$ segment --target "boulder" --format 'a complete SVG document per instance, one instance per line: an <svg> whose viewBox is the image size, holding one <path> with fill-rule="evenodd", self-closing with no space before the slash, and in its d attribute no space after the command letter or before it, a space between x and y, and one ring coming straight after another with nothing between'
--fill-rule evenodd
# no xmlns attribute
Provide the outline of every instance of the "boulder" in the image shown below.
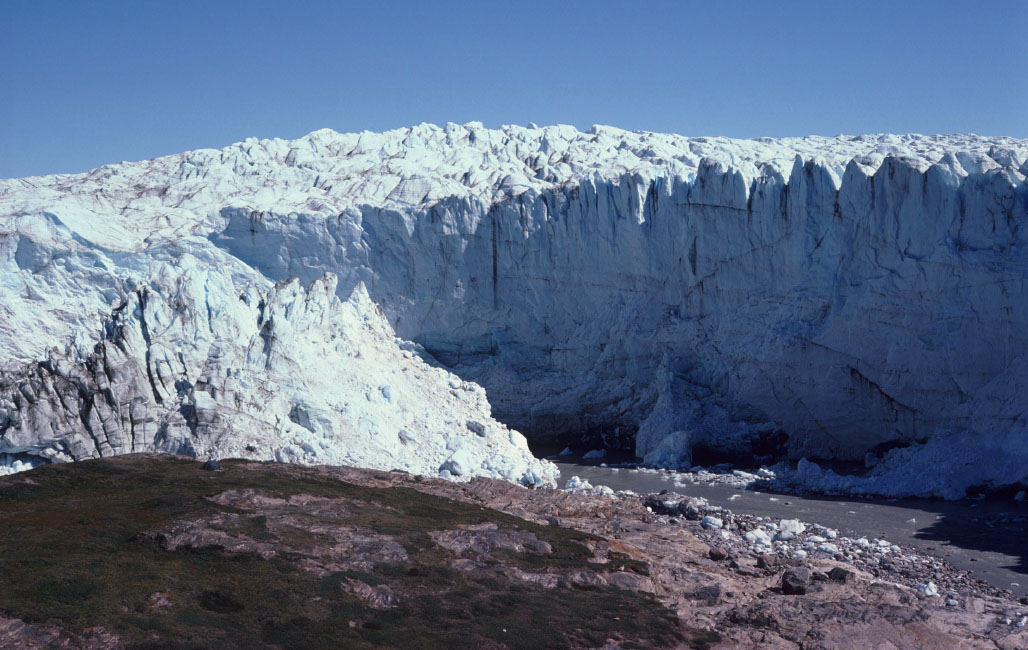
<svg viewBox="0 0 1028 650"><path fill-rule="evenodd" d="M811 580L811 573L808 567L791 567L784 572L781 583L782 591L787 595L803 595L808 592Z"/></svg>

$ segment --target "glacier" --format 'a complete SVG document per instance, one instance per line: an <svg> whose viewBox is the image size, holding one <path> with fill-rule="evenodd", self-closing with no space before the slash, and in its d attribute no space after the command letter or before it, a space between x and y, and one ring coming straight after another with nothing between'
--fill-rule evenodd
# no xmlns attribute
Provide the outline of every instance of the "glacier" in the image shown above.
<svg viewBox="0 0 1028 650"><path fill-rule="evenodd" d="M0 447L9 465L80 458L139 449L353 464L450 475L494 475L530 483L553 480L549 465L530 456L517 430L532 438L629 448L652 464L687 468L700 448L735 455L868 461L870 474L844 480L852 492L954 496L973 485L1028 483L1026 253L1028 140L974 136L879 135L735 140L564 126L489 129L473 122L344 135L324 129L295 140L256 140L74 174L0 180ZM948 460L937 481L914 477L942 457ZM1003 449L1004 463L984 462L982 449ZM826 480L806 464L795 480Z"/></svg>

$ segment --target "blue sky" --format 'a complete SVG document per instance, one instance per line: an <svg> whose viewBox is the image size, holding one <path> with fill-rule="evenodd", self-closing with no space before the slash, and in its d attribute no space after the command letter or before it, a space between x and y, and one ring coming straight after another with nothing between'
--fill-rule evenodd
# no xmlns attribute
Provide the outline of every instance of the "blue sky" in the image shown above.
<svg viewBox="0 0 1028 650"><path fill-rule="evenodd" d="M700 2L299 2L230 1L120 2L2 0L0 10L0 177L83 171L110 162L142 159L203 147L221 147L249 136L293 138L323 126L341 131L380 130L420 123L483 121L486 125L568 123L584 129L595 123L655 131L740 137L879 132L964 133L1028 137L1028 1L953 0Z"/></svg>

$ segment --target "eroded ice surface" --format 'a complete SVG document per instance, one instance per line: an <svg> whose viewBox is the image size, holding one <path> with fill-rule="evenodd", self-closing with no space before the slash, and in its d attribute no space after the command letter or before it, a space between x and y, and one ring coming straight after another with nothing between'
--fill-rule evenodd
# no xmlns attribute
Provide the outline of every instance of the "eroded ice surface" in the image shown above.
<svg viewBox="0 0 1028 650"><path fill-rule="evenodd" d="M1024 481L1028 466L1025 424L1028 335L1025 240L1028 140L971 136L879 135L746 140L695 138L596 127L585 134L568 127L490 129L449 124L358 135L318 131L295 141L256 140L142 162L106 166L88 173L0 181L0 356L7 360L2 453L58 448L75 431L83 455L101 453L105 442L87 435L95 403L111 403L110 421L131 422L131 401L103 400L102 380L79 391L79 406L52 402L53 412L68 411L67 424L26 426L29 405L56 398L26 397L17 374L54 355L87 365L112 336L110 329L143 286L176 311L233 313L247 291L274 292L271 285L297 277L305 287L331 272L339 278L334 293L344 302L361 282L399 336L416 341L462 377L485 385L498 418L533 435L575 434L610 443L629 442L652 463L683 466L697 444L733 450L856 459L884 446L912 445L886 455L872 479L885 491L921 451L935 457L1002 446L1011 461L928 480L922 493L959 490L972 483ZM189 441L201 406L191 406L198 382L204 371L174 363L182 349L202 368L208 363L203 318L168 346L163 386L168 403L185 407L167 440ZM319 378L337 373L336 357L315 355L284 374L267 374L288 393L324 390ZM260 329L253 306L232 337L218 323L207 338L229 338L232 358L219 369L228 377L246 362ZM283 435L281 447L301 450L305 428L269 405L267 436ZM266 418L253 384L240 389L250 417ZM224 445L237 434L220 425L204 431ZM350 396L322 404L332 420ZM132 373L157 364L143 352ZM172 279L186 258L192 279ZM541 471L520 455L516 471ZM425 404L444 420L450 406ZM353 446L375 439L358 428ZM441 434L428 426L418 440Z"/></svg>
<svg viewBox="0 0 1028 650"><path fill-rule="evenodd" d="M524 436L493 419L483 389L425 361L418 346L395 338L392 328L360 283L345 300L336 296L336 277L329 273L305 289L296 279L273 285L214 249L211 258L200 259L185 251L167 251L150 259L139 279L125 268L120 301L103 323L92 348L49 349L44 360L30 363L8 362L0 384L0 426L4 455L0 457L0 473L28 469L42 461L64 461L142 451L162 451L202 458L240 457L310 464L340 464L407 471L462 480L480 475L538 485L553 484L556 472L552 464L533 458Z"/></svg>

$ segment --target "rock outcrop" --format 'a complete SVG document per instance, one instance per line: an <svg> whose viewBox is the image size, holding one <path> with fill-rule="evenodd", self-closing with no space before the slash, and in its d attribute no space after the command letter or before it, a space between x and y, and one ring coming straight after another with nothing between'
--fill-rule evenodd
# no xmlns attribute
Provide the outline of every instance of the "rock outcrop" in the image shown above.
<svg viewBox="0 0 1028 650"><path fill-rule="evenodd" d="M227 461L218 472L204 472L199 462L157 455L134 455L38 469L26 474L0 478L0 504L11 516L0 531L5 587L0 593L0 648L123 648L203 644L214 649L275 648L402 647L415 639L422 648L694 648L843 649L890 648L1013 650L1028 643L1027 606L961 579L943 593L904 584L931 570L920 557L910 557L911 579L875 574L826 557L795 560L755 555L738 535L703 529L698 521L656 513L677 495L586 496L548 489L529 490L509 482L483 479L460 483L364 469Z"/></svg>

